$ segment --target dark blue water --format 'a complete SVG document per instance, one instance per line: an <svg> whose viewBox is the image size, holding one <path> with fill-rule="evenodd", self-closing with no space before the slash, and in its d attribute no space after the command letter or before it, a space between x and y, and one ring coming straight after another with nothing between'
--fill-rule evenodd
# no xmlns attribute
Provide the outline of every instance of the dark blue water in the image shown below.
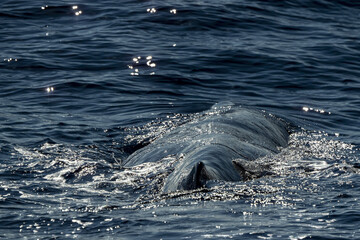
<svg viewBox="0 0 360 240"><path fill-rule="evenodd" d="M253 0L146 1L74 0L50 1L1 0L0 8L0 238L9 239L229 239L360 239L359 225L360 221L360 150L360 3L356 1L305 0L271 1ZM120 166L127 156L162 134L193 118L216 103L241 105L275 114L295 126L289 145L278 154L270 157L277 176L236 183L219 182L210 188L186 193L160 194L154 191L171 158L140 168L124 169Z"/></svg>

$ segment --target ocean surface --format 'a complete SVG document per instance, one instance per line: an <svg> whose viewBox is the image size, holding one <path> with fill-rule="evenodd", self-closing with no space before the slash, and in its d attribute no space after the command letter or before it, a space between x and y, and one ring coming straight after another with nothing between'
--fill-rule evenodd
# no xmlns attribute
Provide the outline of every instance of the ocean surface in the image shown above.
<svg viewBox="0 0 360 240"><path fill-rule="evenodd" d="M331 0L177 0L119 0L55 0L0 0L0 239L360 239L360 5L359 1ZM243 182L214 182L209 188L164 194L153 190L159 186L172 158L134 168L123 168L123 164L131 153L149 144L155 139L202 114L211 112L214 103L225 107L242 106L276 115L293 126L288 146L276 154L266 157L276 171L276 175Z"/></svg>

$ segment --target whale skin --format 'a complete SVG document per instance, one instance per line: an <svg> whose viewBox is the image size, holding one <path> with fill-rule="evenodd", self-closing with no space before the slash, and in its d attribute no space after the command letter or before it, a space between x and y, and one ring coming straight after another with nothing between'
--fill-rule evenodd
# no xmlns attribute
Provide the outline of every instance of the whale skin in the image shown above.
<svg viewBox="0 0 360 240"><path fill-rule="evenodd" d="M214 105L212 109L201 114L189 121L162 135L146 146L132 153L125 162L124 167L131 167L148 162L155 162L174 154L178 160L174 164L172 172L168 175L163 184L162 191L166 193L182 190L189 190L204 187L209 180L238 181L244 181L264 175L266 168L255 160L270 154L277 153L288 144L289 132L289 124L283 120L265 112L248 108L231 106L222 107Z"/></svg>

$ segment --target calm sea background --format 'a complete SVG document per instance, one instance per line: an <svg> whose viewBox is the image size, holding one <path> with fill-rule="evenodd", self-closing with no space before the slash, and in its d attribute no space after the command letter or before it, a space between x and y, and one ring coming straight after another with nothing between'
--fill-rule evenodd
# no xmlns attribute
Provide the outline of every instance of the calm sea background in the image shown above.
<svg viewBox="0 0 360 240"><path fill-rule="evenodd" d="M0 239L259 239L360 239L360 123L360 2L340 0L238 0L185 0L173 1L137 0L131 1L59 0L55 1L1 0L0 5ZM277 176L238 183L217 182L210 189L165 195L153 191L167 167L165 162L132 169L123 169L121 165L128 155L164 133L210 109L216 102L228 107L232 104L262 110L277 115L295 126L289 146L277 155L268 157L276 164Z"/></svg>

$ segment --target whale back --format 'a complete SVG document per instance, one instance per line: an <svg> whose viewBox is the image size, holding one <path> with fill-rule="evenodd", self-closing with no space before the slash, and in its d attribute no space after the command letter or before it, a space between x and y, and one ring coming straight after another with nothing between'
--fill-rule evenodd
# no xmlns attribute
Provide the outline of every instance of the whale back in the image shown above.
<svg viewBox="0 0 360 240"><path fill-rule="evenodd" d="M248 161L253 161L258 158L269 154L278 152L280 147L286 147L288 140L288 134L286 122L266 113L239 107L226 111L208 114L202 116L184 124L165 134L148 145L130 155L125 163L125 167L129 167L148 162L153 162L158 161L170 155L178 156L179 160L175 163L173 172L169 175L164 184L163 191L168 192L179 190L184 190L197 188L203 186L206 181L211 180L239 181L245 179L244 174L238 171L239 166L234 166L233 159L242 159Z"/></svg>

